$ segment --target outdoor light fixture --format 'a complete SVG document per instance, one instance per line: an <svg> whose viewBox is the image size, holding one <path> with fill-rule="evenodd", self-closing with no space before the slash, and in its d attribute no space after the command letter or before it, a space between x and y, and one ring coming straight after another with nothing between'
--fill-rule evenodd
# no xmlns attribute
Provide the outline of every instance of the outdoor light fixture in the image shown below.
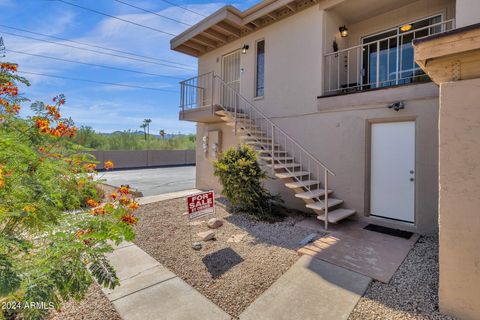
<svg viewBox="0 0 480 320"><path fill-rule="evenodd" d="M401 102L396 102L391 104L387 106L390 109L392 109L398 112L399 111L403 109L405 109L405 105L403 101L399 101Z"/></svg>
<svg viewBox="0 0 480 320"><path fill-rule="evenodd" d="M246 54L248 49L249 49L249 45L248 44L244 44L244 46L242 48L242 54Z"/></svg>
<svg viewBox="0 0 480 320"><path fill-rule="evenodd" d="M340 26L339 29L341 37L347 37L348 35L348 28L344 25L342 26Z"/></svg>
<svg viewBox="0 0 480 320"><path fill-rule="evenodd" d="M410 31L412 29L412 25L410 24L404 24L406 25L402 25L400 28L401 31L404 32Z"/></svg>

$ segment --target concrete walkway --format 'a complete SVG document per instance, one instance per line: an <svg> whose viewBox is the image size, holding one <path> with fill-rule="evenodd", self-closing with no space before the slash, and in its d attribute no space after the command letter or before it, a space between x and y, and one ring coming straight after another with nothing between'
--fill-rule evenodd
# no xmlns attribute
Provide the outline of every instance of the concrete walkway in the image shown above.
<svg viewBox="0 0 480 320"><path fill-rule="evenodd" d="M113 290L104 288L102 289L108 298L113 304L122 318L126 320L148 320L152 319L159 320L185 320L202 319L223 320L232 319L229 315L169 270L162 266L159 262L132 243L125 242L118 246L113 253L106 255L115 269L122 284ZM139 198L140 204L145 204L184 197L201 191L197 189L186 190L154 196Z"/></svg>
<svg viewBox="0 0 480 320"><path fill-rule="evenodd" d="M320 260L307 256L302 256L296 263L240 315L240 320L290 320L294 319L311 320L338 320L347 319L357 303L369 285L371 278L362 275Z"/></svg>
<svg viewBox="0 0 480 320"><path fill-rule="evenodd" d="M145 320L149 319L182 320L202 319L221 320L231 319L229 315L173 273L164 267L157 261L135 245L131 243L124 243L107 257L115 268L122 284L113 290L102 288L104 292L115 307L122 318L126 320Z"/></svg>

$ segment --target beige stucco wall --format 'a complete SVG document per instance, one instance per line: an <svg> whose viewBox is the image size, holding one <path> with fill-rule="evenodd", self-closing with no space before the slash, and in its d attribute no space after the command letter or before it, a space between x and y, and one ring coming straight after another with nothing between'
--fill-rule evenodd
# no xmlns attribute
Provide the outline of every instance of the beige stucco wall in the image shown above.
<svg viewBox="0 0 480 320"><path fill-rule="evenodd" d="M456 6L457 14L456 12L457 20L457 28L462 27L473 24L480 23L480 1L476 0L456 0Z"/></svg>
<svg viewBox="0 0 480 320"><path fill-rule="evenodd" d="M440 104L440 203L439 207L440 217L440 288L439 293L441 311L455 316L461 319L479 319L480 311L480 209L480 79L475 79L441 84Z"/></svg>
<svg viewBox="0 0 480 320"><path fill-rule="evenodd" d="M438 120L438 88L431 83L343 96L317 99L322 93L323 80L322 63L322 53L328 51L342 18L334 12L326 12L316 5L218 49L199 57L199 74L214 71L221 75L221 57L247 44L251 46L246 55L241 54L241 66L244 71L241 76L241 93L315 156L336 172L337 176L331 179L330 186L335 192L334 196L344 200L346 207L356 209L359 217L368 217L369 205L368 166L369 128L372 121L414 120L416 124L416 225L377 220L376 223L424 233L432 231L437 226L438 176ZM453 14L453 0L421 0L404 8L371 19L367 22L350 26L352 39L359 39L360 34L364 35L385 29L390 22L393 26L441 11ZM239 142L232 133L233 128L220 124L197 124L197 187L202 189L213 188L220 192L221 188L213 174L211 159L203 154L200 138L210 130L223 130L223 149ZM255 43L259 39L266 39L265 96L262 100L253 100ZM293 196L291 191L283 187L279 180L269 180L265 183L274 193L280 192L288 206L306 210L303 202ZM398 113L386 108L389 103L405 100L406 109Z"/></svg>

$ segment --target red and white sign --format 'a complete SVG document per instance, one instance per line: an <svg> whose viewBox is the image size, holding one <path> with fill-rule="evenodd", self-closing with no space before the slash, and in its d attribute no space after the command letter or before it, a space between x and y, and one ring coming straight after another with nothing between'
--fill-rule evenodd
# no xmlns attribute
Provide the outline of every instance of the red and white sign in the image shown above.
<svg viewBox="0 0 480 320"><path fill-rule="evenodd" d="M205 192L189 196L188 196L187 200L188 206L188 215L190 220L197 219L199 218L215 212L214 194L213 190Z"/></svg>

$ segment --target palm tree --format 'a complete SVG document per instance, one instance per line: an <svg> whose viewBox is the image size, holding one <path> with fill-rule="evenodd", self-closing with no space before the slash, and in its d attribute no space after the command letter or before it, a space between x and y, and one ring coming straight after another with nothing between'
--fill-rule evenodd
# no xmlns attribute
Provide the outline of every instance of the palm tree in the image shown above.
<svg viewBox="0 0 480 320"><path fill-rule="evenodd" d="M145 141L147 140L147 131L146 133L147 124L144 122L141 126L140 124L140 128L141 128L143 129Z"/></svg>
<svg viewBox="0 0 480 320"><path fill-rule="evenodd" d="M166 134L165 130L162 129L162 131L161 129L159 133L162 138L163 139L164 139Z"/></svg>

